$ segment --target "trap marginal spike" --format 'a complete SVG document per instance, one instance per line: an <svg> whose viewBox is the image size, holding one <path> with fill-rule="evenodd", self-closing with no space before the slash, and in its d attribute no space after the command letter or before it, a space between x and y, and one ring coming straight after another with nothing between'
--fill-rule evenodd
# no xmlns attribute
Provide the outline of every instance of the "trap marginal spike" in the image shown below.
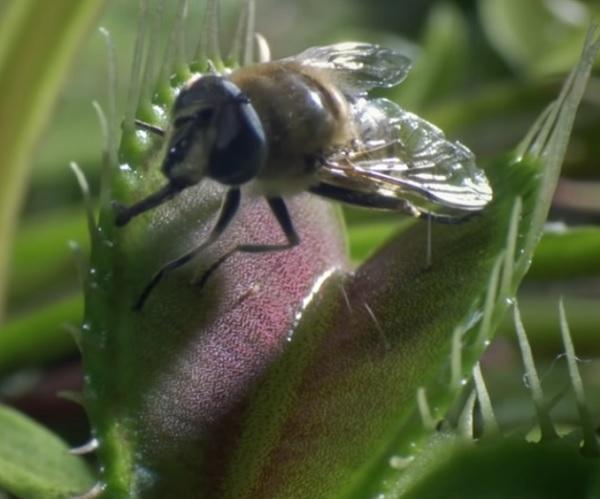
<svg viewBox="0 0 600 499"><path fill-rule="evenodd" d="M84 396L81 391L69 390L62 390L57 392L57 397L74 403L82 407L86 407Z"/></svg>
<svg viewBox="0 0 600 499"><path fill-rule="evenodd" d="M108 121L103 109L97 100L92 101L92 106L96 113L102 136L104 140L105 148L106 153L108 154L108 150L109 148L108 144L109 132L109 126Z"/></svg>
<svg viewBox="0 0 600 499"><path fill-rule="evenodd" d="M100 28L100 31L104 38L107 52L107 87L106 102L107 114L104 113L101 106L97 103L93 103L95 109L99 120L105 134L105 139L106 161L102 171L100 191L101 203L104 203L108 198L110 194L111 173L118 168L118 146L119 127L117 115L117 99L118 85L117 62L116 50L110 32L105 28Z"/></svg>
<svg viewBox="0 0 600 499"><path fill-rule="evenodd" d="M229 54L226 61L227 65L236 68L243 64L243 46L245 42L247 21L248 17L248 0L246 0L243 5L242 9L238 18L238 22L231 46Z"/></svg>
<svg viewBox="0 0 600 499"><path fill-rule="evenodd" d="M452 338L450 365L451 370L450 385L453 390L457 390L461 388L462 384L462 340L464 333L464 329L461 327L456 327L453 333Z"/></svg>
<svg viewBox="0 0 600 499"><path fill-rule="evenodd" d="M560 330L565 349L570 380L575 395L577 407L582 428L583 437L582 454L589 457L596 457L600 456L600 446L589 409L587 403L582 379L577 364L577 360L562 298L559 302Z"/></svg>
<svg viewBox="0 0 600 499"><path fill-rule="evenodd" d="M499 281L501 268L503 263L503 256L501 253L498 257L494 265L488 282L480 325L477 335L477 350L483 352L488 341L489 341L493 315L497 302L498 285Z"/></svg>
<svg viewBox="0 0 600 499"><path fill-rule="evenodd" d="M86 284L86 276L88 275L89 267L89 262L87 257L82 250L80 245L77 241L69 240L68 243L68 247L70 251L74 261L77 272L77 276L82 290Z"/></svg>
<svg viewBox="0 0 600 499"><path fill-rule="evenodd" d="M145 65L143 72L141 95L142 101L148 103L152 101L156 83L157 77L158 58L160 38L159 33L164 14L165 0L156 0L150 9L149 22L150 26L149 35L149 42Z"/></svg>
<svg viewBox="0 0 600 499"><path fill-rule="evenodd" d="M542 440L549 441L556 439L558 437L548 411L547 405L545 401L541 384L535 364L530 346L522 321L518 305L515 301L514 308L514 313L513 317L519 345L525 370L529 384L529 388L536 411L541 433Z"/></svg>
<svg viewBox="0 0 600 499"><path fill-rule="evenodd" d="M92 438L91 440L84 444L78 447L72 448L69 451L70 454L75 455L84 455L92 453L96 451L99 447L99 442L96 438Z"/></svg>
<svg viewBox="0 0 600 499"><path fill-rule="evenodd" d="M560 168L564 159L577 109L583 96L594 63L600 50L600 39L597 26L591 26L588 30L580 60L563 85L560 95L555 104L548 113L544 122L539 125L540 131L537 137L527 151L535 157L543 161L545 165L544 173L540 181L538 201L530 218L530 224L537 227L541 227L545 221L552 197L560 172ZM538 241L538 234L534 231L530 231L524 243L524 249L520 259L518 269L520 273L524 273L529 265L529 259L533 253Z"/></svg>
<svg viewBox="0 0 600 499"><path fill-rule="evenodd" d="M219 0L207 0L203 22L201 28L201 35L196 54L196 59L201 65L208 60L212 61L218 69L224 68L222 57L220 42L220 4Z"/></svg>
<svg viewBox="0 0 600 499"><path fill-rule="evenodd" d="M93 204L91 199L88 182L83 172L75 162L71 162L69 166L75 176L79 186L82 197L83 197L89 235L91 240L98 238L98 230L94 212Z"/></svg>
<svg viewBox="0 0 600 499"><path fill-rule="evenodd" d="M514 201L513 208L511 214L504 258L504 262L502 266L502 273L500 281L500 287L498 299L502 302L510 298L513 293L514 269L518 231L520 223L522 210L522 200L518 196Z"/></svg>
<svg viewBox="0 0 600 499"><path fill-rule="evenodd" d="M186 66L187 59L186 50L186 41L185 39L186 35L185 22L186 22L189 4L189 0L179 0L176 17L175 30L174 29L175 41L175 52L174 57L175 66L178 70L181 68Z"/></svg>
<svg viewBox="0 0 600 499"><path fill-rule="evenodd" d="M256 10L254 0L246 0L239 17L237 27L229 55L228 60L235 66L246 66L254 61L253 55L254 51L254 39L256 19Z"/></svg>
<svg viewBox="0 0 600 499"><path fill-rule="evenodd" d="M142 78L144 71L144 63L147 39L149 35L148 31L148 9L147 0L140 0L139 6L138 24L132 64L131 69L130 84L128 93L127 106L124 122L124 129L129 132L134 132L134 121L139 107L143 81Z"/></svg>
<svg viewBox="0 0 600 499"><path fill-rule="evenodd" d="M188 4L187 0L180 0L176 12L172 27L169 32L167 45L165 51L159 75L158 88L169 88L173 84L181 84L191 76L190 68L187 64L187 56L185 52L185 24Z"/></svg>
<svg viewBox="0 0 600 499"><path fill-rule="evenodd" d="M83 332L81 328L68 323L62 325L63 329L72 337L76 344L80 352L82 351L82 338Z"/></svg>
<svg viewBox="0 0 600 499"><path fill-rule="evenodd" d="M106 489L106 484L103 482L97 482L92 488L83 494L77 496L73 496L69 499L96 499L100 498Z"/></svg>
<svg viewBox="0 0 600 499"><path fill-rule="evenodd" d="M483 435L487 436L499 434L500 430L494 412L486 385L481 370L480 364L478 361L473 370L473 377L475 385L475 388L483 421Z"/></svg>
<svg viewBox="0 0 600 499"><path fill-rule="evenodd" d="M475 389L473 389L467 399L465 403L464 407L459 416L458 423L458 434L470 440L474 438L474 409L477 396Z"/></svg>
<svg viewBox="0 0 600 499"><path fill-rule="evenodd" d="M427 398L426 391L426 387L419 387L416 394L417 400L417 405L422 422L425 429L430 431L434 431L436 427L436 423L432 415Z"/></svg>
<svg viewBox="0 0 600 499"><path fill-rule="evenodd" d="M255 25L255 4L254 0L249 0L246 2L247 10L247 15L243 43L241 49L241 61L243 65L248 65L253 62Z"/></svg>

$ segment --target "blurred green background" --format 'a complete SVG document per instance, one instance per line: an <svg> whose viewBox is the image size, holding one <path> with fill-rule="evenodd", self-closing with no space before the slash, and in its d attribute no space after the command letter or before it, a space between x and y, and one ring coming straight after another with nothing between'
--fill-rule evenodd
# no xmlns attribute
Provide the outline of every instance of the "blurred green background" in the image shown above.
<svg viewBox="0 0 600 499"><path fill-rule="evenodd" d="M475 151L481 164L510 150L521 139L542 109L556 96L567 71L576 63L587 26L600 14L599 2L572 0L464 0L460 1L402 0L257 0L257 28L271 43L273 58L294 54L310 46L349 40L375 42L405 51L415 62L409 79L386 95L431 121ZM82 314L78 262L88 249L82 196L68 165L73 160L81 166L96 194L104 141L92 101L106 105L107 79L106 45L98 30L93 30L82 47L38 147L13 246L5 321L0 328L0 397L67 434L71 442L84 441L87 431L83 411L55 398L55 391L79 388L81 377L76 349L67 329L77 326ZM562 391L567 382L558 325L557 297L563 295L582 369L595 414L600 414L600 340L600 229L600 79L597 71L590 84L578 119L548 230L520 296L524 321L551 397ZM534 411L526 391L511 324L509 320L487 354L484 369L501 426L529 421ZM118 55L119 111L123 112L137 22L138 2L132 0L110 2L98 24L111 32ZM357 264L404 223L400 216L346 208L351 255ZM225 49L235 28L240 1L222 1L222 39ZM195 48L204 2L192 1L189 10L189 47ZM573 402L564 397L554 410L565 426L576 419ZM164 14L165 27L173 22L175 1Z"/></svg>

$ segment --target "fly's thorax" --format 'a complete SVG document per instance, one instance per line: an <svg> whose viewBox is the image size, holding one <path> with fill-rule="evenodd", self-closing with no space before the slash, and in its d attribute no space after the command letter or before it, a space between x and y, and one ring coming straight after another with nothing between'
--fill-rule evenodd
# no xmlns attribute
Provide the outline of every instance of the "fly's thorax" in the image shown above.
<svg viewBox="0 0 600 499"><path fill-rule="evenodd" d="M261 122L248 99L235 84L220 76L208 75L193 79L180 93L174 104L172 112L172 125L167 143L163 171L171 181L183 185L192 185L207 177L226 185L240 185L256 177L265 164L267 153L267 145Z"/></svg>
<svg viewBox="0 0 600 499"><path fill-rule="evenodd" d="M348 104L343 95L327 77L327 73L293 63L280 61L241 68L231 75L231 79L248 97L261 120L267 141L269 153L265 166L257 178L265 185L276 185L280 182L294 182L298 185L306 184L312 176L318 165L317 158L321 157L328 151L346 143L351 137L351 126L348 122Z"/></svg>

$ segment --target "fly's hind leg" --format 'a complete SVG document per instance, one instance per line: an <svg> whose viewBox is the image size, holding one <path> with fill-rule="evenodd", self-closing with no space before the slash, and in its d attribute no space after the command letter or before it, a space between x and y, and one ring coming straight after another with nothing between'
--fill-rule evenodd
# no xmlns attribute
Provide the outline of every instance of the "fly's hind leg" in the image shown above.
<svg viewBox="0 0 600 499"><path fill-rule="evenodd" d="M238 245L223 255L207 269L195 283L197 285L202 288L213 273L230 257L234 254L239 252L244 253L261 253L287 250L299 244L300 238L296 232L287 207L283 199L279 197L269 197L267 201L274 215L282 229L287 240L286 244L259 244L255 245L247 244Z"/></svg>
<svg viewBox="0 0 600 499"><path fill-rule="evenodd" d="M158 271L144 289L133 307L134 310L140 310L144 305L151 292L155 288L165 275L184 265L194 258L197 254L217 240L227 227L232 220L239 207L241 194L239 188L232 188L227 193L219 214L217 221L207 239L201 244L189 252L176 259L169 262Z"/></svg>

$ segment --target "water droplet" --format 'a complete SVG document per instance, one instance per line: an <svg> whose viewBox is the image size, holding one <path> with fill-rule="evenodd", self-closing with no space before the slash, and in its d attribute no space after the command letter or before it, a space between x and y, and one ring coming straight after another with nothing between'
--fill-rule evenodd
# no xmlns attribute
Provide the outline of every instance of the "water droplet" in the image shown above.
<svg viewBox="0 0 600 499"><path fill-rule="evenodd" d="M166 119L166 115L164 107L156 104L154 104L152 108L154 113L159 120L163 120ZM156 98L158 98L158 94L156 94Z"/></svg>
<svg viewBox="0 0 600 499"><path fill-rule="evenodd" d="M402 471L403 470L410 465L413 460L414 460L414 456L408 456L406 457L397 455L390 457L389 462L390 467L394 469Z"/></svg>
<svg viewBox="0 0 600 499"><path fill-rule="evenodd" d="M122 172L126 172L128 172L126 173L133 172L132 166L127 163L121 163L119 166L119 170Z"/></svg>

